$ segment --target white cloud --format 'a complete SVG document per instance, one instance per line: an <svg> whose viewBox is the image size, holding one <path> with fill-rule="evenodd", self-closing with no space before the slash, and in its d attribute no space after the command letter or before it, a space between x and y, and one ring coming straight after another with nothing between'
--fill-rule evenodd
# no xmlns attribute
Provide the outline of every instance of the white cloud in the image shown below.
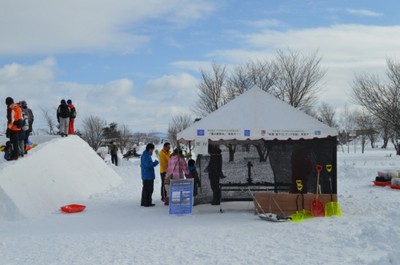
<svg viewBox="0 0 400 265"><path fill-rule="evenodd" d="M170 63L170 66L174 67L174 68L182 70L182 69L187 70L189 70L195 72L200 72L201 69L206 69L210 68L210 61L175 61Z"/></svg>
<svg viewBox="0 0 400 265"><path fill-rule="evenodd" d="M22 75L28 79L31 78L37 80L35 82L52 80L54 77L54 73L53 68L56 63L54 58L50 57L33 65L26 66L14 63L6 65L0 69L0 79L3 84L9 85L16 84L22 81L24 81L20 79Z"/></svg>
<svg viewBox="0 0 400 265"><path fill-rule="evenodd" d="M155 130L165 132L173 114L187 112L195 99L198 80L189 74L184 73L165 76L148 81L144 89L143 95L139 97L134 95L135 86L132 80L126 78L112 81L102 84L85 84L69 82L60 82L56 80L57 64L55 58L48 58L31 65L11 64L0 67L0 92L3 96L3 100L8 96L14 97L15 101L26 100L36 116L34 129L46 128L41 109L54 113L54 119L56 109L61 99L72 99L78 111L77 127L79 128L83 119L91 115L100 117L109 122L128 125L132 131L142 131L147 132ZM5 117L5 103L0 110L0 117ZM0 124L4 130L6 126L5 119L0 119Z"/></svg>
<svg viewBox="0 0 400 265"><path fill-rule="evenodd" d="M347 13L360 16L372 17L376 17L383 16L383 13L375 12L370 10L362 9L350 9L350 8L345 10Z"/></svg>
<svg viewBox="0 0 400 265"><path fill-rule="evenodd" d="M301 29L294 29L285 31L271 30L265 30L250 34L242 34L239 38L242 48L214 50L206 55L218 63L225 64L242 64L250 60L269 59L273 57L278 49L284 50L288 48L296 50L306 54L317 51L322 58L322 67L328 71L323 83L323 89L320 95L320 99L340 108L350 102L351 88L355 73L367 72L380 75L385 78L386 58L388 57L400 60L400 26L376 26L354 25L334 25L336 26ZM193 62L186 63L181 61L174 64L182 67L196 64Z"/></svg>
<svg viewBox="0 0 400 265"><path fill-rule="evenodd" d="M77 52L110 51L126 53L135 51L149 41L149 36L144 33L131 33L132 29L144 22L148 22L155 18L182 26L188 23L193 23L207 15L214 10L214 4L210 1L164 0L161 5L158 0L140 0L101 1L89 0L85 1L75 0L69 1L65 0L55 1L38 0L34 1L14 0L1 4L0 15L0 54L6 55L47 54Z"/></svg>
<svg viewBox="0 0 400 265"><path fill-rule="evenodd" d="M155 79L151 80L145 85L144 90L145 88L144 97L153 100L159 104L164 104L167 109L175 105L180 106L187 109L193 102L196 98L197 95L196 92L198 84L198 80L192 76L186 73L182 73L175 75L168 75Z"/></svg>
<svg viewBox="0 0 400 265"><path fill-rule="evenodd" d="M283 24L282 22L276 19L262 19L264 20L246 21L241 22L246 25L258 28L264 28L280 26Z"/></svg>

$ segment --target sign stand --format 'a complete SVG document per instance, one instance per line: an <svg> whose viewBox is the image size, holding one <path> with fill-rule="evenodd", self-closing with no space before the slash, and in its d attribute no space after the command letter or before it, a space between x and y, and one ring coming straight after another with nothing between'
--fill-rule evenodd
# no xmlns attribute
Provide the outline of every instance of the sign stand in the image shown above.
<svg viewBox="0 0 400 265"><path fill-rule="evenodd" d="M169 213L171 215L188 215L192 214L193 202L193 189L194 183L193 179L175 179L177 180L172 179L170 183L170 190Z"/></svg>

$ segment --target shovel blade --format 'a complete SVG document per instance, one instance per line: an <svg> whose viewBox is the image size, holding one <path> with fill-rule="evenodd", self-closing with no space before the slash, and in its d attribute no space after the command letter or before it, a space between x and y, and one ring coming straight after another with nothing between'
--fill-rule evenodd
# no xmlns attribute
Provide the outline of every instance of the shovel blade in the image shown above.
<svg viewBox="0 0 400 265"><path fill-rule="evenodd" d="M338 202L331 201L331 202L326 203L325 208L325 216L331 217L332 216L341 216L341 210L340 206Z"/></svg>
<svg viewBox="0 0 400 265"><path fill-rule="evenodd" d="M296 213L290 215L291 221L296 222L300 222L307 219L313 218L313 217L310 211L308 210L303 209L303 210L296 211Z"/></svg>
<svg viewBox="0 0 400 265"><path fill-rule="evenodd" d="M300 222L304 220L304 212L302 211L296 211L296 213L290 215L291 220L294 222Z"/></svg>
<svg viewBox="0 0 400 265"><path fill-rule="evenodd" d="M312 216L317 217L324 217L325 215L324 205L323 205L321 201L317 200L313 200L311 203L311 212Z"/></svg>

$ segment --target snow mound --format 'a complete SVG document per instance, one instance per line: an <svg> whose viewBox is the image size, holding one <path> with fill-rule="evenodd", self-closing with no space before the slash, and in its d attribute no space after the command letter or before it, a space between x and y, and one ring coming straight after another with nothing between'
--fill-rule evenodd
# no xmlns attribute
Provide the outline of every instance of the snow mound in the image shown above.
<svg viewBox="0 0 400 265"><path fill-rule="evenodd" d="M91 149L89 145L80 138L76 136L70 136L66 138L57 138L45 143L41 144L24 157L16 161L7 162L3 163L0 169L0 220L15 220L23 218L29 218L54 212L58 210L60 206L72 203L78 203L83 200L90 198L90 196L103 191L110 187L118 185L121 181L121 177L113 170Z"/></svg>

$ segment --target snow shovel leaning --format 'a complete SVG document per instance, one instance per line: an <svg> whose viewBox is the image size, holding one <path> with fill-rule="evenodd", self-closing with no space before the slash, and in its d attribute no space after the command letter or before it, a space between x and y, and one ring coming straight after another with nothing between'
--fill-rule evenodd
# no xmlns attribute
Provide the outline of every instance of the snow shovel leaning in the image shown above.
<svg viewBox="0 0 400 265"><path fill-rule="evenodd" d="M316 197L311 203L311 212L314 217L324 217L325 215L324 205L323 205L321 201L318 200L319 190L319 184L320 174L323 168L324 167L320 164L317 164L316 166L317 176L317 180Z"/></svg>
<svg viewBox="0 0 400 265"><path fill-rule="evenodd" d="M298 192L298 194L296 198L296 213L290 215L291 218L293 222L298 222L303 221L305 217L304 202L304 197L302 192L303 186L302 181L300 180L296 180L296 184ZM302 210L299 210L298 200L301 195L302 203Z"/></svg>
<svg viewBox="0 0 400 265"><path fill-rule="evenodd" d="M330 191L330 195L331 201L325 204L325 216L329 216L328 217L336 215L337 216L341 216L341 210L340 206L338 202L333 201L333 194L332 196L333 191L331 175L330 174L332 170L332 164L327 164L326 166L326 170L329 174Z"/></svg>

